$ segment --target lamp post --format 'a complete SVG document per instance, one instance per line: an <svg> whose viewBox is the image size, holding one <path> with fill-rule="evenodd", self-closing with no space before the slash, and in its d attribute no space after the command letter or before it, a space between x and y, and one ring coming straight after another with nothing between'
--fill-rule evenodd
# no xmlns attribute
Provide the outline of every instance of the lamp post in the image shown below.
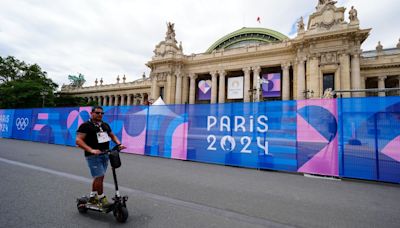
<svg viewBox="0 0 400 228"><path fill-rule="evenodd" d="M49 94L48 93L47 91L41 91L40 94L42 97L42 107L44 107L45 103L45 96Z"/></svg>

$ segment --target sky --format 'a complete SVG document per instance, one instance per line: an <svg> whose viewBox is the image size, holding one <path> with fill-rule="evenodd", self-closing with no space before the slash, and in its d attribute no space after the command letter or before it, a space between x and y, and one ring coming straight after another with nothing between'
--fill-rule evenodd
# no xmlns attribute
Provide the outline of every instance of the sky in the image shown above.
<svg viewBox="0 0 400 228"><path fill-rule="evenodd" d="M0 0L0 57L13 56L29 64L37 64L48 73L48 77L58 84L69 84L68 75L84 74L86 81L85 86L93 86L95 80L102 78L105 84L116 83L117 76L126 76L128 82L141 78L144 72L148 77L150 70L145 64L151 60L156 45L164 40L168 22L175 23L176 40L182 41L184 55L203 53L216 41L226 35L243 27L263 27L278 31L292 38L296 36L296 22L302 15L307 25L309 15L315 11L318 0L153 0ZM351 6L356 6L361 29L372 28L369 38L362 45L363 50L374 50L379 40L386 49L396 47L400 37L400 0L338 0L337 6L346 7L345 19L348 20L348 12ZM257 17L261 18L261 23L257 22Z"/></svg>

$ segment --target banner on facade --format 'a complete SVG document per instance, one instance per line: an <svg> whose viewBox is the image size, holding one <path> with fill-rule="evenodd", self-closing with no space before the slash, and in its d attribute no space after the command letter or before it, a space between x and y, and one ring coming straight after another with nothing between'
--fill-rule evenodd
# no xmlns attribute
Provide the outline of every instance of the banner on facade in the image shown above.
<svg viewBox="0 0 400 228"><path fill-rule="evenodd" d="M200 80L198 84L198 100L211 100L211 92L212 84L211 80Z"/></svg>
<svg viewBox="0 0 400 228"><path fill-rule="evenodd" d="M240 77L232 77L228 78L228 94L227 98L230 99L243 99L243 76L238 76Z"/></svg>
<svg viewBox="0 0 400 228"><path fill-rule="evenodd" d="M263 74L262 77L262 93L263 97L280 97L281 95L281 74L279 73L270 73L268 74Z"/></svg>

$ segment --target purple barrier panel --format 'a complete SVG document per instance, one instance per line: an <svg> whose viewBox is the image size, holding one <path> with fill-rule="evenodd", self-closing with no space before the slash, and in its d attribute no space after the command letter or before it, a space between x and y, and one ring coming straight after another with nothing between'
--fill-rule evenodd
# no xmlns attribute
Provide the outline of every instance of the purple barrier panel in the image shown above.
<svg viewBox="0 0 400 228"><path fill-rule="evenodd" d="M117 121L122 124L121 129L114 130L114 132L121 141L121 143L127 147L123 152L144 155L145 149L146 135L147 115L148 111L147 106L122 106L124 107L119 107Z"/></svg>
<svg viewBox="0 0 400 228"><path fill-rule="evenodd" d="M298 165L299 165L298 172L332 176L339 176L338 161L338 145L337 104L335 99L318 99L316 100L307 100L297 101L297 108L298 112L297 119Z"/></svg>

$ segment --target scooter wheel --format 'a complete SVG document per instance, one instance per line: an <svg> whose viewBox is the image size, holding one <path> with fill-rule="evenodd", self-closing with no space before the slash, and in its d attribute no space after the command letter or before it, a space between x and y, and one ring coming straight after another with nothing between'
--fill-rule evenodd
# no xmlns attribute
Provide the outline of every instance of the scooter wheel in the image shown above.
<svg viewBox="0 0 400 228"><path fill-rule="evenodd" d="M77 204L77 208L80 214L81 213L86 213L88 209L86 207L84 204L78 202Z"/></svg>
<svg viewBox="0 0 400 228"><path fill-rule="evenodd" d="M123 223L127 220L129 213L128 215L128 211L126 207L119 207L114 209L114 215L117 221L121 223Z"/></svg>

